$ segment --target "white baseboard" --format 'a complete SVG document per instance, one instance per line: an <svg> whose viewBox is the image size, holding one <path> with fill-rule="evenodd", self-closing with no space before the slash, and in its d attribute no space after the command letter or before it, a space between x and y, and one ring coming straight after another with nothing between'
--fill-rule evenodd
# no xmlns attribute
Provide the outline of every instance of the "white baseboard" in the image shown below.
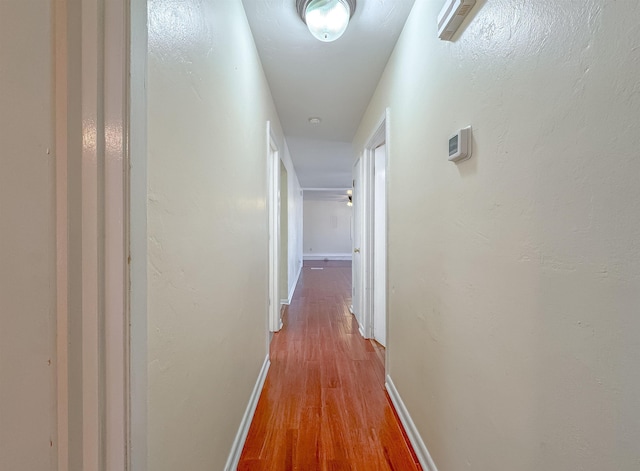
<svg viewBox="0 0 640 471"><path fill-rule="evenodd" d="M232 446L227 462L224 468L225 471L236 471L241 455L248 433L258 402L261 393L265 382L270 363L269 357L267 355L264 362L253 390L248 404Z"/></svg>
<svg viewBox="0 0 640 471"><path fill-rule="evenodd" d="M281 304L290 305L298 282L302 271L302 266L300 265L297 272L294 283L291 285L290 290L288 294L288 299L282 300L281 299Z"/></svg>
<svg viewBox="0 0 640 471"><path fill-rule="evenodd" d="M316 254L304 254L303 257L304 260L308 260L321 261L326 259L329 260L339 260L352 261L352 253L318 253Z"/></svg>
<svg viewBox="0 0 640 471"><path fill-rule="evenodd" d="M300 277L302 270L302 265L301 263L298 267L297 273L295 278L295 282L292 285L289 294L289 303L290 303L292 299Z"/></svg>
<svg viewBox="0 0 640 471"><path fill-rule="evenodd" d="M389 375L386 376L385 386L398 415L404 427L413 448L424 471L437 471L436 466L410 415Z"/></svg>

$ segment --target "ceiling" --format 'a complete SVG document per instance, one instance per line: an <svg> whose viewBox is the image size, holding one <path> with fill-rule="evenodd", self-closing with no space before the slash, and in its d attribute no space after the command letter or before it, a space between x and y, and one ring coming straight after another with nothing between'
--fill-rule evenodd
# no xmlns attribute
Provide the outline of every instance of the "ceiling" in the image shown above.
<svg viewBox="0 0 640 471"><path fill-rule="evenodd" d="M299 181L303 188L346 188L351 186L352 153L351 142L413 4L415 0L357 0L357 7L347 30L341 38L331 43L320 42L311 35L297 14L294 0L242 0L282 125ZM323 119L320 124L312 125L308 121L311 116Z"/></svg>

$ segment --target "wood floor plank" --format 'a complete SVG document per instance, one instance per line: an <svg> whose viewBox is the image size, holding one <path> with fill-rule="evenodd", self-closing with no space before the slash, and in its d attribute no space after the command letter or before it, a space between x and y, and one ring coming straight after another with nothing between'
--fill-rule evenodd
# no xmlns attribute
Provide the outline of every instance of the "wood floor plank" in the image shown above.
<svg viewBox="0 0 640 471"><path fill-rule="evenodd" d="M351 268L349 262L306 262L292 303L283 312L283 329L274 335L270 349L271 366L247 437L238 468L242 471L280 470L323 471L345 470L358 471L421 470L384 388L384 348L375 342L362 339L357 322L348 309L351 302ZM310 270L311 265L323 270Z"/></svg>

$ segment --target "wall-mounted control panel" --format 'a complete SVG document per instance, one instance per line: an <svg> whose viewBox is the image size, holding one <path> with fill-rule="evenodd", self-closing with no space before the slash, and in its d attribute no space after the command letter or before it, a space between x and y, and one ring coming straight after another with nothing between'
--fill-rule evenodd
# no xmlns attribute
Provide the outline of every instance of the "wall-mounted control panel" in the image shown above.
<svg viewBox="0 0 640 471"><path fill-rule="evenodd" d="M449 150L448 155L448 160L456 163L467 159L471 156L472 150L472 135L471 126L468 126L457 131L454 135L449 138L448 145Z"/></svg>

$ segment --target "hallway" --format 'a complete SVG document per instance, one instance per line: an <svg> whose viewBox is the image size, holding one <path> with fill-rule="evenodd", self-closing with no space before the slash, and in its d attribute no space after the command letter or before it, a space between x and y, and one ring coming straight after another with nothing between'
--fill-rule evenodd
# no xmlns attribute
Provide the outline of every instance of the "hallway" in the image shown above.
<svg viewBox="0 0 640 471"><path fill-rule="evenodd" d="M274 335L271 345L271 365L237 470L420 470L419 466L408 445L384 389L384 372L382 349L376 349L372 343L362 338L355 319L348 309L351 299L351 262L306 262L292 302L285 315L283 329Z"/></svg>
<svg viewBox="0 0 640 471"><path fill-rule="evenodd" d="M416 456L424 471L640 471L640 0L539 1L477 0L451 40L441 39L439 31L448 0L360 0L348 30L338 42L323 44L309 34L294 0L0 0L0 84L0 471L231 471L242 470L413 469ZM347 266L303 267L304 258L330 259L356 253L367 270L376 238L358 237L355 231L377 220L361 195L371 195L376 145L384 138L386 153L386 304L389 313L385 384L375 348L361 337L349 312L349 270ZM333 229L345 227L349 189L352 194L352 245L305 245L305 221ZM304 209L306 195L337 190L343 212L313 219ZM452 162L466 128L471 128L467 160ZM371 298L357 298L358 319L374 319ZM289 305L284 330L274 335L278 313L279 299ZM394 403L416 455L409 452L388 400ZM396 18L394 31L385 12Z"/></svg>

